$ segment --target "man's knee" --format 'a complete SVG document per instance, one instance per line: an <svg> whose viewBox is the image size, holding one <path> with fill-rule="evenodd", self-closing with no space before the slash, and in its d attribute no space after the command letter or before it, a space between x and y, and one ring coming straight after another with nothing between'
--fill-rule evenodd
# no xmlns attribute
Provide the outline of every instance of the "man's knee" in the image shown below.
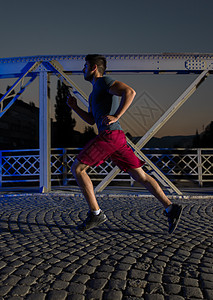
<svg viewBox="0 0 213 300"><path fill-rule="evenodd" d="M78 175L79 175L87 169L87 166L76 159L73 163L71 167L71 170L72 174L76 177Z"/></svg>
<svg viewBox="0 0 213 300"><path fill-rule="evenodd" d="M138 182L138 181L142 182L141 181L145 182L147 179L147 175L143 170L142 168L135 168L137 169L132 169L128 170L128 172L133 179Z"/></svg>
<svg viewBox="0 0 213 300"><path fill-rule="evenodd" d="M71 171L74 176L77 174L75 173L78 173L80 169L79 167L80 163L78 160L75 160L72 165L71 167Z"/></svg>

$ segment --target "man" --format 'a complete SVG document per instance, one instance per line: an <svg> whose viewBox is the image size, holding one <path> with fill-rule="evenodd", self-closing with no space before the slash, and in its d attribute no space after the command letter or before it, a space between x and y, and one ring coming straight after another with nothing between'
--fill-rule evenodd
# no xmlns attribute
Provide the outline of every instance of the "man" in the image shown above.
<svg viewBox="0 0 213 300"><path fill-rule="evenodd" d="M133 179L144 186L161 202L165 209L164 214L168 217L169 227L169 233L172 233L176 227L181 214L182 208L180 205L174 204L168 199L156 181L142 170L143 161L138 158L127 144L125 136L119 123L119 120L131 104L136 94L132 88L122 82L114 80L109 77L104 75L106 68L106 60L104 56L92 54L86 56L85 61L86 61L83 69L84 79L90 82L93 86L93 90L89 97L89 108L88 112L83 110L78 106L76 98L72 96L68 96L67 104L85 121L91 125L96 124L99 132L98 136L88 143L75 160L72 166L72 172L88 204L90 210L86 219L82 224L78 226L78 229L84 231L92 228L106 221L107 218L99 206L95 196L93 185L86 171L91 166L98 166L110 157L115 164L122 170L128 172ZM118 97L121 97L120 102Z"/></svg>

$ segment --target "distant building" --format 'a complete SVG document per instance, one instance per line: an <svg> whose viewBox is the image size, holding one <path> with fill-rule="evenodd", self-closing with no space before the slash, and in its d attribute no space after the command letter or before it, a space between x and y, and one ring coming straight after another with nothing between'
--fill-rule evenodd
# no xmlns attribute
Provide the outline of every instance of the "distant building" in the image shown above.
<svg viewBox="0 0 213 300"><path fill-rule="evenodd" d="M35 107L34 103L29 103L31 104L26 103L21 100L16 100L15 102L0 119L0 150L25 149L35 149L39 148L39 108Z"/></svg>

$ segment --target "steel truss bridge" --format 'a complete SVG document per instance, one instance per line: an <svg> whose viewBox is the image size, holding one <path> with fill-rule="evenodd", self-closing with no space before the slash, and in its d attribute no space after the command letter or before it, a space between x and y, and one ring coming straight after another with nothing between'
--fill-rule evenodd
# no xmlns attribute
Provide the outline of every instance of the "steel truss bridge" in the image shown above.
<svg viewBox="0 0 213 300"><path fill-rule="evenodd" d="M88 99L86 95L71 79L69 75L81 74L84 63L85 55L57 55L55 56L36 56L26 57L4 58L0 59L0 79L10 78L14 78L14 83L8 91L4 94L0 100L0 117L2 117L17 99L34 80L39 76L39 104L40 108L39 113L39 129L40 135L39 139L40 155L40 192L49 192L51 189L51 173L50 124L50 101L49 90L50 76L56 76L66 84L71 92L88 108ZM181 195L179 190L151 161L141 150L146 144L189 98L196 90L202 82L206 79L208 75L213 73L213 54L198 54L194 53L190 54L174 54L145 54L123 55L105 55L108 62L108 66L107 73L120 74L148 73L155 74L197 74L196 78L190 85L173 103L159 119L135 145L127 138L128 143L134 150L137 156L146 161L147 167L155 178L162 183L169 192ZM120 171L118 167L114 167L98 185L95 190L96 192L101 191L113 180ZM18 93L14 89L19 89Z"/></svg>

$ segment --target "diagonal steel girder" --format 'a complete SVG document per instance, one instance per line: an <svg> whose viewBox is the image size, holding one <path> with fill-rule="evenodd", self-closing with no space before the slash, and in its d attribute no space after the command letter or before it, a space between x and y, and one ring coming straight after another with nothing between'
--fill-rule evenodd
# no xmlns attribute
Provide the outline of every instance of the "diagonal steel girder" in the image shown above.
<svg viewBox="0 0 213 300"><path fill-rule="evenodd" d="M40 62L35 62L33 63L27 63L25 70L8 91L4 94L0 100L0 119L13 104L17 99L24 91L28 85L34 81L37 76L36 72L32 74L30 79L29 80L25 85L23 84L24 80L25 77L31 72L35 71L37 67L42 63ZM12 94L12 93L19 84L22 84L18 93ZM9 100L8 104L4 107L3 108L4 100L9 99L10 97L10 102Z"/></svg>
<svg viewBox="0 0 213 300"><path fill-rule="evenodd" d="M74 83L64 71L62 65L61 67L60 63L55 60L53 60L49 62L48 63L53 70L54 72L55 70L56 74L61 81L69 88L70 93L74 94L86 107L89 107L88 98L86 94Z"/></svg>
<svg viewBox="0 0 213 300"><path fill-rule="evenodd" d="M175 192L180 195L182 194L176 186L157 168L141 151L138 147L138 146L133 143L127 138L127 141L129 145L133 148L136 153L136 155L143 159L147 164L150 171L152 171L153 176L164 185L164 187L168 189L169 192ZM88 101L87 97L83 92L83 96L82 92L74 82L65 74L63 69L61 65L57 62L56 61L52 61L48 64L52 64L51 65L58 74L56 75L63 81L65 85L67 85L71 92L74 93L88 108ZM120 170L118 167L116 167L112 169L112 170L96 188L95 191L96 192L102 191L109 183L114 177L116 177ZM82 101L82 97L83 97L84 101Z"/></svg>

